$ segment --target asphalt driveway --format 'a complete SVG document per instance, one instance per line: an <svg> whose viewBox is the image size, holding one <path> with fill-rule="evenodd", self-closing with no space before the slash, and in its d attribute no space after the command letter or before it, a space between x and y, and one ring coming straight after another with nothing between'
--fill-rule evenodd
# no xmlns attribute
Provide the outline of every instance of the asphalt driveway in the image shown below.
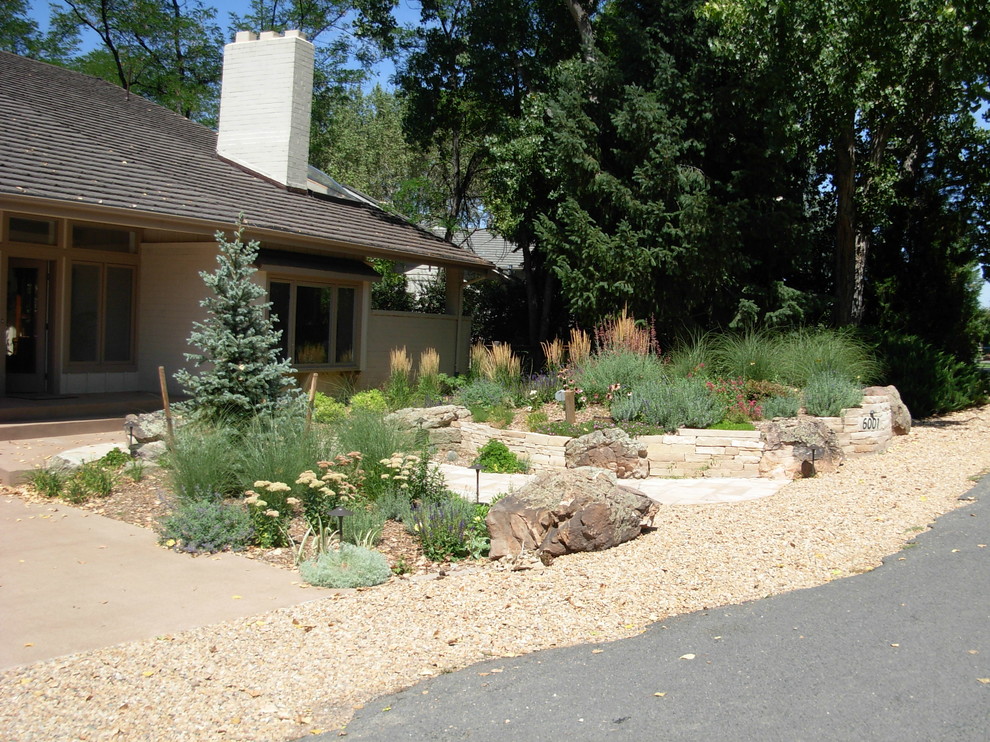
<svg viewBox="0 0 990 742"><path fill-rule="evenodd" d="M867 574L746 604L675 617L658 624L638 637L598 646L587 645L488 662L430 680L367 704L346 728L348 740L529 740L578 742L607 739L626 740L879 740L970 741L990 738L990 480L985 478L968 496L976 501L940 518L932 530ZM310 739L338 739L335 732Z"/></svg>

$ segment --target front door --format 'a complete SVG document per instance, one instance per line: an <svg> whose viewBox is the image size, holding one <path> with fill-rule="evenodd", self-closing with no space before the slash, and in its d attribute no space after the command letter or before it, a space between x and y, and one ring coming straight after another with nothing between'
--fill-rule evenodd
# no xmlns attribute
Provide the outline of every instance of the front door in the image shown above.
<svg viewBox="0 0 990 742"><path fill-rule="evenodd" d="M43 393L48 391L48 373L49 351L48 331L50 263L46 261L16 258L10 258L8 262L5 340L6 352L6 390L7 394L26 393Z"/></svg>

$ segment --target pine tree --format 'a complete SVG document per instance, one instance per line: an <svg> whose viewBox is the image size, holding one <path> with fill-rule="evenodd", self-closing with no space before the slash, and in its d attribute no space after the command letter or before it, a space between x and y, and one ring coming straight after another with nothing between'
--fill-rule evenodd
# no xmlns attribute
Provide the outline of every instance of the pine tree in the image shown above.
<svg viewBox="0 0 990 742"><path fill-rule="evenodd" d="M212 418L226 417L245 418L258 413L273 412L299 395L288 360L279 360L281 331L274 329L273 319L267 312L272 302L259 301L266 296L265 289L253 281L259 244L255 241L245 244L242 239L243 225L239 219L233 239L229 241L222 231L215 233L219 249L218 268L213 273L201 272L200 276L212 293L200 303L209 312L205 322L195 322L188 343L201 349L202 353L187 353L186 357L197 368L204 367L197 376L184 369L174 375L190 396L192 408Z"/></svg>

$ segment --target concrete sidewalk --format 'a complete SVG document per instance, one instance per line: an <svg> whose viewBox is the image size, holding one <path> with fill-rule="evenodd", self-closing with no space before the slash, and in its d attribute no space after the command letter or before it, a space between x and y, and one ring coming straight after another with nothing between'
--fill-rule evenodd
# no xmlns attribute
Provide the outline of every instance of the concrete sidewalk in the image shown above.
<svg viewBox="0 0 990 742"><path fill-rule="evenodd" d="M157 545L156 533L57 503L31 504L10 496L0 497L0 669L134 640L139 640L260 613L330 595L333 591L301 586L298 574L233 554L192 557L173 553Z"/></svg>

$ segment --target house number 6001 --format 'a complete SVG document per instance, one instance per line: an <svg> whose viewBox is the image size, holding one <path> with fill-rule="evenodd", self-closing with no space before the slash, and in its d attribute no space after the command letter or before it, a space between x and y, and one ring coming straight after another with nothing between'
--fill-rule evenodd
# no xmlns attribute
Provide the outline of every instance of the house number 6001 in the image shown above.
<svg viewBox="0 0 990 742"><path fill-rule="evenodd" d="M871 412L869 418L863 418L862 422L862 426L863 430L878 430L880 421L879 418L875 417L875 413Z"/></svg>

